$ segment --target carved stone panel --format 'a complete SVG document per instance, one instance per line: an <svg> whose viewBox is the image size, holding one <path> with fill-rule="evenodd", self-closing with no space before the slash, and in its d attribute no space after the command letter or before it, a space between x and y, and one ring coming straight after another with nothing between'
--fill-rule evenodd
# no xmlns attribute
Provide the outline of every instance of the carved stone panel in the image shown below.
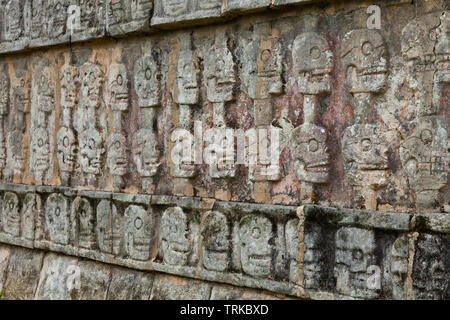
<svg viewBox="0 0 450 320"><path fill-rule="evenodd" d="M153 7L153 0L137 0L133 1L119 0L106 0L106 8L107 32L111 35L121 35L138 31L145 31L149 29L150 25L150 20Z"/></svg>
<svg viewBox="0 0 450 320"><path fill-rule="evenodd" d="M77 224L78 242L79 247L88 249L92 249L96 243L95 228L95 223L96 217L94 209L88 199L82 198L78 199L75 199L72 204L72 216L74 217Z"/></svg>
<svg viewBox="0 0 450 320"><path fill-rule="evenodd" d="M266 277L270 275L273 269L272 255L273 251L272 243L271 239L273 238L272 227L272 223L267 217L256 215L247 215L240 220L239 227L239 238L242 269L244 273L256 277Z"/></svg>
<svg viewBox="0 0 450 320"><path fill-rule="evenodd" d="M40 232L42 236L42 230L38 230L38 228L42 223L42 216L44 215L42 203L40 195L28 193L25 197L23 201L22 210L21 233L22 237L28 240L35 240L35 236L40 236L39 234Z"/></svg>
<svg viewBox="0 0 450 320"><path fill-rule="evenodd" d="M3 217L2 222L3 220L3 231L6 233L11 235L15 237L20 237L21 217L20 203L17 194L9 192L6 192L3 199L2 213Z"/></svg>
<svg viewBox="0 0 450 320"><path fill-rule="evenodd" d="M164 27L164 25L167 25L179 23L189 23L193 25L219 18L221 13L222 0L155 0L155 5L154 14L151 21L152 26Z"/></svg>
<svg viewBox="0 0 450 320"><path fill-rule="evenodd" d="M47 198L45 205L45 215L46 227L49 237L51 241L57 244L65 245L69 244L70 238L71 223L70 218L70 209L68 199L64 195L57 193L53 193Z"/></svg>
<svg viewBox="0 0 450 320"><path fill-rule="evenodd" d="M101 200L97 207L96 218L96 229L97 243L101 251L105 253L110 253L116 255L120 255L123 241L123 236L124 224L123 217L117 209L116 205L112 202L108 200Z"/></svg>
<svg viewBox="0 0 450 320"><path fill-rule="evenodd" d="M210 270L223 272L227 270L230 262L230 237L231 235L229 223L226 215L218 211L207 212L201 228L202 242L202 251L203 265L206 269Z"/></svg>
<svg viewBox="0 0 450 320"><path fill-rule="evenodd" d="M182 208L178 207L172 207L165 210L161 218L160 236L161 238L161 246L164 263L170 265L177 265L182 266L188 263L189 254L191 253L191 246L187 236L188 226L188 222L187 217Z"/></svg>
<svg viewBox="0 0 450 320"><path fill-rule="evenodd" d="M138 103L140 108L146 108L160 106L161 104L161 80L160 67L158 61L154 57L154 55L146 54L137 60L134 67L134 82L136 93L138 97Z"/></svg>
<svg viewBox="0 0 450 320"><path fill-rule="evenodd" d="M152 177L156 175L160 164L160 152L157 147L157 143L156 138L152 130L148 129L140 129L135 135L133 142L133 157L137 170L141 177L145 178L148 177Z"/></svg>
<svg viewBox="0 0 450 320"><path fill-rule="evenodd" d="M150 258L150 253L154 228L152 213L141 206L131 205L126 209L124 214L125 224L125 250L130 257L135 260L145 261Z"/></svg>

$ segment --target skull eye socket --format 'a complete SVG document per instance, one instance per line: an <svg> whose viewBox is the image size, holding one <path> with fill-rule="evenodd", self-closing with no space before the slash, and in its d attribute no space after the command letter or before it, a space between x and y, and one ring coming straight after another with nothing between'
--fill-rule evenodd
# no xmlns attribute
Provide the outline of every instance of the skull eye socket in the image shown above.
<svg viewBox="0 0 450 320"><path fill-rule="evenodd" d="M184 75L187 76L191 74L193 69L192 70L192 66L190 64L186 64L183 69L184 69Z"/></svg>
<svg viewBox="0 0 450 320"><path fill-rule="evenodd" d="M68 147L69 145L69 139L66 135L63 139L63 145L64 147Z"/></svg>
<svg viewBox="0 0 450 320"><path fill-rule="evenodd" d="M310 152L314 152L318 151L319 147L319 142L315 139L311 139L310 141L309 139L308 145L308 149Z"/></svg>
<svg viewBox="0 0 450 320"><path fill-rule="evenodd" d="M58 206L55 211L55 216L58 217L60 216L60 209Z"/></svg>
<svg viewBox="0 0 450 320"><path fill-rule="evenodd" d="M366 56L370 55L372 54L374 50L373 46L371 42L366 41L366 42L363 43L362 48L362 53Z"/></svg>
<svg viewBox="0 0 450 320"><path fill-rule="evenodd" d="M258 239L260 238L262 233L260 228L259 227L256 227L252 228L251 232L252 236L254 239Z"/></svg>
<svg viewBox="0 0 450 320"><path fill-rule="evenodd" d="M432 41L436 41L437 39L437 29L435 28L431 30L430 31L428 35L429 39Z"/></svg>
<svg viewBox="0 0 450 320"><path fill-rule="evenodd" d="M141 218L139 217L137 217L134 222L134 225L137 230L140 230L142 228L143 224L143 222Z"/></svg>
<svg viewBox="0 0 450 320"><path fill-rule="evenodd" d="M422 131L420 137L423 143L425 144L429 144L431 143L433 139L432 136L432 132L430 130L426 129Z"/></svg>
<svg viewBox="0 0 450 320"><path fill-rule="evenodd" d="M270 61L269 60L271 56L271 51L268 49L264 50L261 54L261 60L264 62Z"/></svg>
<svg viewBox="0 0 450 320"><path fill-rule="evenodd" d="M315 46L310 49L310 54L312 58L312 59L316 60L320 58L321 54L321 51L319 47Z"/></svg>
<svg viewBox="0 0 450 320"><path fill-rule="evenodd" d="M119 74L117 77L117 83L120 85L124 84L123 83L123 79L122 75Z"/></svg>
<svg viewBox="0 0 450 320"><path fill-rule="evenodd" d="M367 152L371 150L372 148L372 141L370 139L366 138L367 139L363 139L361 142L362 151Z"/></svg>
<svg viewBox="0 0 450 320"><path fill-rule="evenodd" d="M362 261L362 260L364 256L364 255L361 249L354 249L352 252L352 259L356 261Z"/></svg>
<svg viewBox="0 0 450 320"><path fill-rule="evenodd" d="M42 138L39 138L38 141L38 145L39 147L43 147L44 146L44 142Z"/></svg>
<svg viewBox="0 0 450 320"><path fill-rule="evenodd" d="M152 72L150 68L147 68L145 71L145 76L146 80L150 80L152 76Z"/></svg>
<svg viewBox="0 0 450 320"><path fill-rule="evenodd" d="M81 210L80 212L80 216L84 218L86 217L86 211L85 210Z"/></svg>

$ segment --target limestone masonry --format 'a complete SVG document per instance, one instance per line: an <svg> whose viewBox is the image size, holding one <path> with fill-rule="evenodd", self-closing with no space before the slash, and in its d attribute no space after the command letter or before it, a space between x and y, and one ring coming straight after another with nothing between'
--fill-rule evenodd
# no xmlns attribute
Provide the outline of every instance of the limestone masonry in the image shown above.
<svg viewBox="0 0 450 320"><path fill-rule="evenodd" d="M289 298L316 299L450 299L450 0L336 0L46 0L0 0L0 295L30 299L263 299ZM367 10L374 5L380 9L379 29L369 25L377 11Z"/></svg>

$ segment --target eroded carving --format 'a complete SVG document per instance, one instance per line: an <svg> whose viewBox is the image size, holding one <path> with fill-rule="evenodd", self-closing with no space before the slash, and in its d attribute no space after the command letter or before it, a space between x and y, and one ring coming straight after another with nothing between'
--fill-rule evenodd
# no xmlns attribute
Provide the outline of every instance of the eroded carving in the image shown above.
<svg viewBox="0 0 450 320"><path fill-rule="evenodd" d="M3 216L3 231L15 237L20 237L21 216L20 205L18 196L14 193L10 192L6 192L3 198L2 214Z"/></svg>
<svg viewBox="0 0 450 320"><path fill-rule="evenodd" d="M70 218L70 213L68 199L61 194L53 193L47 199L45 205L45 214L46 228L51 241L57 244L65 245L69 244L70 236L70 229L71 225Z"/></svg>
<svg viewBox="0 0 450 320"><path fill-rule="evenodd" d="M150 258L150 249L152 241L153 221L151 213L141 206L131 205L126 209L124 214L125 220L125 249L127 253L131 258L136 260L145 261Z"/></svg>
<svg viewBox="0 0 450 320"><path fill-rule="evenodd" d="M390 172L388 164L388 154L387 129L381 125L375 123L375 118L373 94L384 92L388 73L386 50L382 36L375 30L353 30L345 35L342 45L342 61L346 75L347 88L354 97L354 104L355 124L345 129L343 136L344 167L350 185L352 186L355 199L360 193L364 201L366 209L377 210L377 194L383 189L387 187Z"/></svg>
<svg viewBox="0 0 450 320"><path fill-rule="evenodd" d="M95 212L90 203L87 199L83 198L79 199L75 199L72 205L73 215L76 219L78 227L78 243L81 248L92 249L96 243L95 228Z"/></svg>
<svg viewBox="0 0 450 320"><path fill-rule="evenodd" d="M292 219L287 222L285 228L286 246L288 255L289 265L289 280L293 283L299 283L299 266L298 262L299 254L299 246L298 227L299 219ZM304 269L305 274L305 268Z"/></svg>
<svg viewBox="0 0 450 320"><path fill-rule="evenodd" d="M24 29L24 23L22 9L23 9L24 1L16 0L11 0L6 2L5 9L5 13L4 17L5 19L4 23L5 27L5 32L4 37L6 41L13 41L17 40L22 36Z"/></svg>
<svg viewBox="0 0 450 320"><path fill-rule="evenodd" d="M217 211L213 211L206 214L206 217L201 227L203 260L203 265L206 269L216 271L222 272L227 270L230 262L230 229L227 217L222 213Z"/></svg>
<svg viewBox="0 0 450 320"><path fill-rule="evenodd" d="M22 209L21 233L22 237L28 240L35 240L35 235L42 231L38 230L38 225L42 222L43 211L42 206L42 202L40 196L33 194L27 194L24 199Z"/></svg>
<svg viewBox="0 0 450 320"><path fill-rule="evenodd" d="M191 248L189 240L187 236L188 228L188 223L187 216L180 207L172 207L164 211L161 220L161 238L163 259L164 263L171 265L178 265L182 266L187 264Z"/></svg>
<svg viewBox="0 0 450 320"><path fill-rule="evenodd" d="M392 249L391 256L392 254L391 268L393 288L393 298L400 300L405 300L407 290L406 285L406 281L408 269L408 239L406 235L401 235L394 243Z"/></svg>
<svg viewBox="0 0 450 320"><path fill-rule="evenodd" d="M366 298L376 298L379 294L376 289L369 288L367 280L371 274L367 272L370 265L375 265L375 250L376 246L374 232L370 230L366 230L352 227L341 227L336 234L336 254L334 272L336 280L336 289L339 293L355 297Z"/></svg>
<svg viewBox="0 0 450 320"><path fill-rule="evenodd" d="M2 65L0 68L0 130L0 178L3 178L3 171L6 166L7 155L5 133L5 117L9 114L10 102L10 80L8 74L8 70L7 65Z"/></svg>
<svg viewBox="0 0 450 320"><path fill-rule="evenodd" d="M108 200L101 200L97 207L96 218L96 233L98 246L103 253L111 253L115 255L120 255L124 228L122 215L119 213L115 204Z"/></svg>
<svg viewBox="0 0 450 320"><path fill-rule="evenodd" d="M270 275L273 267L272 260L272 252L273 250L271 242L273 237L272 226L272 222L267 218L263 216L251 215L247 215L240 220L239 227L239 240L241 251L241 257L242 269L247 274L256 277L264 277Z"/></svg>

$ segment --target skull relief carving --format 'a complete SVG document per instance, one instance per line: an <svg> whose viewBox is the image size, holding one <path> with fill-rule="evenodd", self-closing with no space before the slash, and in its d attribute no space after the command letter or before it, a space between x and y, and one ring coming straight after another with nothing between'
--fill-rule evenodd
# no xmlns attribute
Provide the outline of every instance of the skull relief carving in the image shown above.
<svg viewBox="0 0 450 320"><path fill-rule="evenodd" d="M3 226L4 232L16 237L20 236L21 214L20 215L19 201L18 196L14 193L6 192L3 199L2 213L3 215Z"/></svg>
<svg viewBox="0 0 450 320"><path fill-rule="evenodd" d="M159 67L157 62L149 53L139 59L136 63L135 66L134 76L135 80L135 87L138 98L139 106L143 108L159 106L161 103L161 88Z"/></svg>
<svg viewBox="0 0 450 320"><path fill-rule="evenodd" d="M114 176L122 176L128 173L128 158L126 146L127 146L127 141L125 136L121 134L113 134L108 137L107 144L108 151L107 156L107 163L111 173Z"/></svg>
<svg viewBox="0 0 450 320"><path fill-rule="evenodd" d="M127 71L125 65L121 64L112 64L109 69L108 78L109 102L110 107L114 111L128 111L129 105L129 87Z"/></svg>
<svg viewBox="0 0 450 320"><path fill-rule="evenodd" d="M78 101L79 74L78 70L75 66L65 65L61 70L60 74L61 92L61 106L64 108L74 108Z"/></svg>
<svg viewBox="0 0 450 320"><path fill-rule="evenodd" d="M75 199L72 206L75 211L74 216L77 217L78 224L79 246L83 248L89 249L93 248L95 241L95 213L90 203L87 199L82 198L80 199Z"/></svg>
<svg viewBox="0 0 450 320"><path fill-rule="evenodd" d="M50 146L49 135L46 129L40 127L35 129L31 138L31 152L30 167L31 171L35 173L35 179L43 179L49 169L50 157L51 157L50 150Z"/></svg>
<svg viewBox="0 0 450 320"><path fill-rule="evenodd" d="M178 265L182 266L187 264L189 254L191 249L189 240L187 236L188 232L188 223L187 216L180 207L174 207L166 209L163 214L161 220L161 234L162 250L164 263L171 265Z"/></svg>
<svg viewBox="0 0 450 320"><path fill-rule="evenodd" d="M45 207L45 219L48 233L51 241L57 244L65 245L69 244L70 226L70 217L69 206L67 198L63 195L54 193L49 196L46 202Z"/></svg>
<svg viewBox="0 0 450 320"><path fill-rule="evenodd" d="M101 102L101 93L104 80L104 76L103 71L98 65L90 62L86 62L81 68L80 76L82 77L81 88L82 99L81 104L87 107L99 107Z"/></svg>
<svg viewBox="0 0 450 320"><path fill-rule="evenodd" d="M286 245L289 262L289 280L293 283L298 283L299 279L298 273L299 265L298 266L299 246L298 227L299 219L291 219L286 224L285 231Z"/></svg>
<svg viewBox="0 0 450 320"><path fill-rule="evenodd" d="M194 105L198 103L199 93L199 86L198 81L199 69L197 63L191 50L181 50L178 58L177 73L178 99L178 104Z"/></svg>
<svg viewBox="0 0 450 320"><path fill-rule="evenodd" d="M209 66L206 67L210 69L207 76L207 97L210 102L227 102L233 100L233 90L236 83L235 72L235 65L232 54L225 44L221 46L216 46L213 54L209 54Z"/></svg>
<svg viewBox="0 0 450 320"><path fill-rule="evenodd" d="M151 177L156 175L158 168L160 164L159 159L159 151L157 148L157 143L156 138L151 129L140 129L135 136L133 147L133 153L134 161L136 165L138 173L143 177Z"/></svg>
<svg viewBox="0 0 450 320"><path fill-rule="evenodd" d="M125 245L127 253L131 258L136 260L145 261L150 258L150 249L152 240L153 224L153 220L150 212L149 212L140 206L132 205L127 208L124 213L126 226L125 227Z"/></svg>
<svg viewBox="0 0 450 320"><path fill-rule="evenodd" d="M323 184L329 182L329 170L330 162L327 144L327 133L325 129L314 124L310 123L305 123L294 130L292 134L293 140L294 142L292 151L294 160L294 164L297 180L318 184Z"/></svg>
<svg viewBox="0 0 450 320"><path fill-rule="evenodd" d="M256 277L261 277L270 276L272 269L272 250L273 252L271 241L273 236L272 229L272 222L266 217L254 215L247 215L241 219L239 226L239 235L241 250L241 257L242 269L247 274Z"/></svg>
<svg viewBox="0 0 450 320"><path fill-rule="evenodd" d="M64 35L66 30L68 2L63 0L49 0L47 6L47 12L49 16L49 31L48 29L49 36L58 37Z"/></svg>
<svg viewBox="0 0 450 320"><path fill-rule="evenodd" d="M24 199L23 203L22 212L22 224L21 222L22 237L28 240L34 240L36 235L40 232L37 231L35 233L35 226L37 230L37 226L40 224L39 220L43 213L42 206L42 202L40 196L33 194L27 194Z"/></svg>
<svg viewBox="0 0 450 320"><path fill-rule="evenodd" d="M314 32L300 34L295 40L293 46L293 51L294 69L296 73L296 77L299 91L305 94L317 95L331 92L331 76L333 72L333 54L327 40L319 34Z"/></svg>
<svg viewBox="0 0 450 320"><path fill-rule="evenodd" d="M80 161L82 169L85 173L90 174L99 175L101 171L101 167L105 151L103 147L103 142L99 132L95 129L89 129L85 131L80 135L81 156Z"/></svg>
<svg viewBox="0 0 450 320"><path fill-rule="evenodd" d="M322 272L324 268L322 248L320 241L321 239L321 231L320 227L316 225L312 225L310 230L304 235L304 241L306 249L304 256L304 282L305 288L314 289L320 288L321 284L321 278Z"/></svg>
<svg viewBox="0 0 450 320"><path fill-rule="evenodd" d="M223 213L216 211L208 212L204 222L203 223L201 228L203 256L203 265L206 269L216 271L222 272L227 270L230 260L229 256L230 244L230 229L227 217Z"/></svg>
<svg viewBox="0 0 450 320"><path fill-rule="evenodd" d="M20 38L22 34L23 23L22 10L22 5L21 1L17 0L11 0L7 2L5 9L5 19L4 23L5 25L5 41L14 41Z"/></svg>
<svg viewBox="0 0 450 320"><path fill-rule="evenodd" d="M76 167L78 152L78 145L76 140L74 131L71 129L62 126L57 135L57 154L60 172L72 173Z"/></svg>
<svg viewBox="0 0 450 320"><path fill-rule="evenodd" d="M334 272L336 280L336 288L339 293L355 297L366 298L377 298L378 292L374 289L369 288L367 281L370 275L368 271L369 266L376 264L374 253L376 248L375 239L373 231L350 227L341 227L336 234L336 252Z"/></svg>
<svg viewBox="0 0 450 320"><path fill-rule="evenodd" d="M351 93L375 93L384 91L386 83L388 70L387 65L386 50L383 39L377 30L362 29L351 31L345 35L342 44L342 61L346 75L347 87Z"/></svg>
<svg viewBox="0 0 450 320"><path fill-rule="evenodd" d="M121 251L121 247L123 236L123 219L114 203L108 200L101 200L97 207L96 222L97 220L96 230L97 242L101 251L105 253L111 253L115 255L119 255Z"/></svg>

